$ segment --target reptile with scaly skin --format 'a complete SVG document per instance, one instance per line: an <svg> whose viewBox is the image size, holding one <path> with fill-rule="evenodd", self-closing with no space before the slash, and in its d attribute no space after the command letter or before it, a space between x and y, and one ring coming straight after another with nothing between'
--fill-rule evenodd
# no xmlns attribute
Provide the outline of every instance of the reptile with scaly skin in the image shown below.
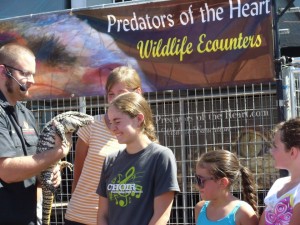
<svg viewBox="0 0 300 225"><path fill-rule="evenodd" d="M56 116L50 121L46 124L40 134L37 146L37 154L54 148L55 142L55 135L57 134L61 138L63 143L68 142L64 134L71 133L77 131L79 127L89 125L93 121L93 117L83 113L71 111L66 112ZM54 195L57 189L53 185L51 179L51 175L54 167L58 164L61 169L67 166L69 167L73 165L71 163L59 161L55 164L51 166L46 170L41 172L38 177L41 183L43 196L43 214L42 221L43 225L49 225Z"/></svg>

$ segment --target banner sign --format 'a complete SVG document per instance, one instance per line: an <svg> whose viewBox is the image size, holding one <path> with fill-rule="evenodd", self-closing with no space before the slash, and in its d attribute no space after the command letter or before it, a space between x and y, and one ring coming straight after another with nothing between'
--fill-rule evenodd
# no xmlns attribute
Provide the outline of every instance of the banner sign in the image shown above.
<svg viewBox="0 0 300 225"><path fill-rule="evenodd" d="M219 86L270 81L274 79L271 0L254 1L250 0L174 0L137 4L113 4L105 8L90 8L41 14L0 21L0 45L14 40L26 45L35 52L37 59L37 73L35 77L36 84L30 89L33 99L41 99L101 95L105 94L104 85L110 71L114 68L121 65L129 65L138 71L143 81L143 88L145 92Z"/></svg>

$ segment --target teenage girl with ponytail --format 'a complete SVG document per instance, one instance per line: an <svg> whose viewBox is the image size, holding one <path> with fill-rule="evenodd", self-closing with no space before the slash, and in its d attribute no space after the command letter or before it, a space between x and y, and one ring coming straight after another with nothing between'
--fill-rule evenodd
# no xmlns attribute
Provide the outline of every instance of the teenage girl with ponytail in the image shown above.
<svg viewBox="0 0 300 225"><path fill-rule="evenodd" d="M176 161L173 152L168 148L157 143L153 118L150 106L146 100L139 94L132 92L119 95L110 104L108 111L108 116L110 123L110 128L120 144L126 144L126 148L109 155L106 159L102 170L101 179L97 191L99 195L98 225L166 225L169 220L173 201L175 193L179 191L177 179Z"/></svg>

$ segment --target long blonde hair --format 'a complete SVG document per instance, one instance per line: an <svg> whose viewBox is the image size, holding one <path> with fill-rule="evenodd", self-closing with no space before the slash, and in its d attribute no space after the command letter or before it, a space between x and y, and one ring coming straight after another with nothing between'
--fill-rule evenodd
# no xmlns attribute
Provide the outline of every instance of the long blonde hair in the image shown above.
<svg viewBox="0 0 300 225"><path fill-rule="evenodd" d="M150 140L157 143L157 139L154 125L152 112L150 106L144 97L137 93L133 92L129 92L120 95L115 98L110 104L110 106L112 106L116 107L119 111L128 115L129 117L134 118L139 114L143 114L144 116L144 120L141 126L142 130L143 133L147 135Z"/></svg>

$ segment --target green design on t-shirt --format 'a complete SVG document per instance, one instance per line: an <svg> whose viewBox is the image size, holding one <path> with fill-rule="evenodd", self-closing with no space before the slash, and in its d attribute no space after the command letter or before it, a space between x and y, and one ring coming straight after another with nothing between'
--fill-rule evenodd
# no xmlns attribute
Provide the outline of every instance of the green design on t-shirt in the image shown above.
<svg viewBox="0 0 300 225"><path fill-rule="evenodd" d="M142 176L142 172L136 173L134 165L127 170L128 171L124 174L126 175L120 174L119 174L113 179L112 180L110 184L108 184L107 189L109 192L109 200L111 201L115 201L115 204L124 207L131 203L133 197L134 198L138 199L140 198L142 193L143 193L143 188L142 186L138 184L140 180L139 180Z"/></svg>

